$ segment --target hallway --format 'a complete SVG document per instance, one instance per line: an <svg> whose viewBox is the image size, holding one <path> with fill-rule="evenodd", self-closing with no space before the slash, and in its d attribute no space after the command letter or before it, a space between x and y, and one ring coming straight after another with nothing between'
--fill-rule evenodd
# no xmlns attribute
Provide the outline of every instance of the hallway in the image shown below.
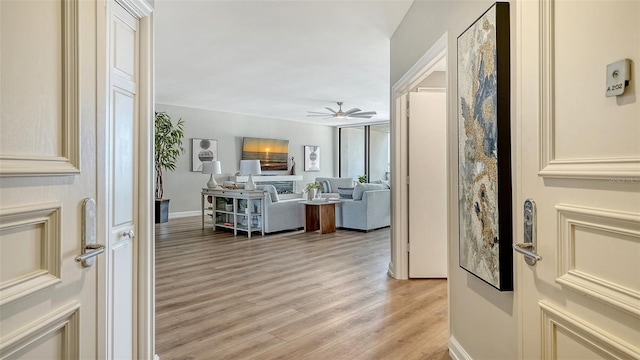
<svg viewBox="0 0 640 360"><path fill-rule="evenodd" d="M367 233L342 230L332 234L306 234L300 231L251 238L200 228L200 218L187 218L156 225L156 350L161 359L439 359L450 359L447 348L447 280L393 280L386 274L389 258L389 228Z"/></svg>

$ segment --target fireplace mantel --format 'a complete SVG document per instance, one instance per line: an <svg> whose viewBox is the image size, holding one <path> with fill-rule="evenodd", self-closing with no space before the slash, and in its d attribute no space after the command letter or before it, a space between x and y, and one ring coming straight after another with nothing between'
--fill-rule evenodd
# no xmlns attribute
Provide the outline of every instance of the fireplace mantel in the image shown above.
<svg viewBox="0 0 640 360"><path fill-rule="evenodd" d="M257 175L252 177L255 184L270 184L275 186L278 193L296 193L299 191L297 185L297 181L301 181L303 179L302 175ZM235 182L240 183L244 183L248 181L248 176L242 176L238 175L236 176L231 176L230 179Z"/></svg>
<svg viewBox="0 0 640 360"><path fill-rule="evenodd" d="M303 179L302 175L257 175L253 177L253 181L257 183L258 182L286 181L299 181ZM232 176L232 181L239 182L248 182L248 176L236 175L238 176Z"/></svg>

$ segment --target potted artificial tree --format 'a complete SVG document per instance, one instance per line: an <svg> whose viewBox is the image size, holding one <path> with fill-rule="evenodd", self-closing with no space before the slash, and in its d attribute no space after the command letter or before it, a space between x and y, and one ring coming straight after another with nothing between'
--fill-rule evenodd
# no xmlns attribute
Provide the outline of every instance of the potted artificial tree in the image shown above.
<svg viewBox="0 0 640 360"><path fill-rule="evenodd" d="M175 170L176 161L185 150L182 145L182 139L184 136L184 122L181 118L174 126L170 117L166 112L156 112L155 115L155 208L155 223L163 223L168 221L169 203L169 199L163 198L163 170Z"/></svg>

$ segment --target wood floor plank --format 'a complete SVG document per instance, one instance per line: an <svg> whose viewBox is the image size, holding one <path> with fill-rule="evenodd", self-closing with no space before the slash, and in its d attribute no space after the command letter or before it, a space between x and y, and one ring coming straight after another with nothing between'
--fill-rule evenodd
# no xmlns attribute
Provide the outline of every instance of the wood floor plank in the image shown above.
<svg viewBox="0 0 640 360"><path fill-rule="evenodd" d="M442 284L438 284L428 292L429 296L422 296L405 300L403 304L391 303L386 306L383 312L384 316L371 328L352 329L348 334L337 341L316 350L317 354L331 358L344 357L354 359L367 351L393 339L407 340L407 335L413 331L423 332L434 324L437 317L432 313L446 305L446 297L442 296ZM393 355L398 356L397 349Z"/></svg>
<svg viewBox="0 0 640 360"><path fill-rule="evenodd" d="M448 360L447 337L447 285L444 279L398 280L390 278L386 273L389 260L389 228L366 233L339 229L334 233L323 234L295 231L251 238L209 228L201 229L199 217L172 220L156 226L156 350L161 359L261 359L427 359Z"/></svg>

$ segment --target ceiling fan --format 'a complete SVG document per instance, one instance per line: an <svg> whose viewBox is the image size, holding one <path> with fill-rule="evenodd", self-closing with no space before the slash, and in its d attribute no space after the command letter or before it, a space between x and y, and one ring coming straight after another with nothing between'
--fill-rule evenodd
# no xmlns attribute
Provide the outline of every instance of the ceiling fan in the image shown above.
<svg viewBox="0 0 640 360"><path fill-rule="evenodd" d="M331 113L315 112L309 111L307 117L319 117L344 119L355 118L371 118L372 116L378 114L374 111L370 111L364 112L357 108L353 108L347 111L343 111L342 108L343 102L337 102L339 107L338 112L328 107L324 107Z"/></svg>

